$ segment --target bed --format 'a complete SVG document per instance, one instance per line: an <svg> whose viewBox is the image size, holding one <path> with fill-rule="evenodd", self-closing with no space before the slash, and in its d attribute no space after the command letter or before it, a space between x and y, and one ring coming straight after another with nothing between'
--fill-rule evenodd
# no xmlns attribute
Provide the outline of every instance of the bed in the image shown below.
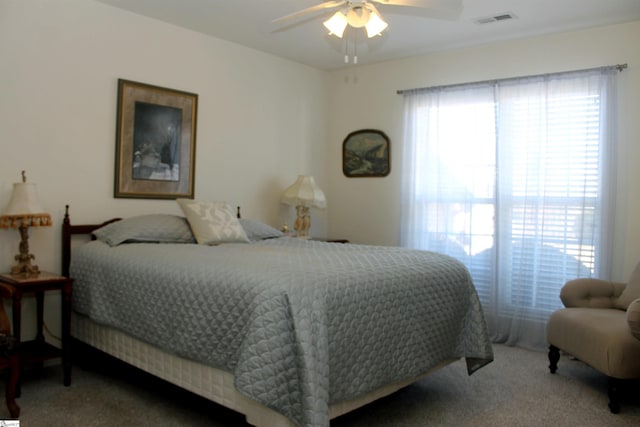
<svg viewBox="0 0 640 427"><path fill-rule="evenodd" d="M327 426L333 418L400 389L463 357L470 375L494 359L480 302L467 269L455 259L438 253L388 247L323 242L288 237L258 221L236 218L232 228L243 230L240 240L225 238L215 244L202 240L198 224L188 215L145 215L98 224L72 225L67 207L63 224L63 273L74 277L72 337L161 378L245 415L248 423L257 426ZM78 244L76 235L92 235L92 239Z"/></svg>

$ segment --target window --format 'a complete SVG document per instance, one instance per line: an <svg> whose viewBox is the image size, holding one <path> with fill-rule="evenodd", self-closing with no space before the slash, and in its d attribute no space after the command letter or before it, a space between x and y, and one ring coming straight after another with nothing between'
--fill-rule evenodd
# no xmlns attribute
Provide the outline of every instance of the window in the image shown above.
<svg viewBox="0 0 640 427"><path fill-rule="evenodd" d="M403 196L402 214L403 226L401 240L405 246L447 253L465 263L470 271L495 341L521 342L530 347L545 347L544 324L550 313L561 307L559 292L566 280L577 277L608 277L608 239L610 226L602 219L612 217L608 197L616 180L608 180L613 149L613 112L615 67L601 69L405 92L405 122ZM534 326L523 329L522 324Z"/></svg>

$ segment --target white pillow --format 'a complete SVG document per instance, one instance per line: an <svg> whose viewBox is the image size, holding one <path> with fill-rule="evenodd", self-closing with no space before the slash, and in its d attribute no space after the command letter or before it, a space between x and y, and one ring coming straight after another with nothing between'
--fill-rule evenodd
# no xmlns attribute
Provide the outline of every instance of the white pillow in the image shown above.
<svg viewBox="0 0 640 427"><path fill-rule="evenodd" d="M185 216L198 243L212 245L224 243L241 242L249 243L249 239L230 205L224 202L209 202L197 201L189 199L176 199Z"/></svg>

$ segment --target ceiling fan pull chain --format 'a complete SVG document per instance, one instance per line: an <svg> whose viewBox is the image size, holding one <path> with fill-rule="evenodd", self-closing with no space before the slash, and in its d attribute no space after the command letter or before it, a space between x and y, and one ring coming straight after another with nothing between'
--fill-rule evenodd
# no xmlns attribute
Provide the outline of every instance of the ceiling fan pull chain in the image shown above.
<svg viewBox="0 0 640 427"><path fill-rule="evenodd" d="M358 41L357 38L358 31L354 31L354 40L353 44L354 48L354 53L353 64L357 64L358 63L357 46Z"/></svg>
<svg viewBox="0 0 640 427"><path fill-rule="evenodd" d="M343 40L344 58L344 63L347 64L349 63L348 44L348 39L346 36Z"/></svg>

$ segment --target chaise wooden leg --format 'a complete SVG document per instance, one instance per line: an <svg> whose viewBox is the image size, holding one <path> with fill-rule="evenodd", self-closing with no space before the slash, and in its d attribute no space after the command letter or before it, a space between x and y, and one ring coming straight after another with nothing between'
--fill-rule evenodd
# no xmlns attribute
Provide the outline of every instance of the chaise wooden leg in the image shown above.
<svg viewBox="0 0 640 427"><path fill-rule="evenodd" d="M557 368L557 364L559 360L560 356L560 353L558 348L550 344L549 349L548 356L550 364L549 367L551 373L553 374L556 372Z"/></svg>
<svg viewBox="0 0 640 427"><path fill-rule="evenodd" d="M616 414L620 412L619 390L620 386L620 380L616 378L609 377L608 382L608 391L609 403L608 405L611 413Z"/></svg>
<svg viewBox="0 0 640 427"><path fill-rule="evenodd" d="M616 414L620 412L620 402L619 400L621 380L609 376L608 381L608 391L609 403L608 405L611 413ZM548 354L550 372L553 374L557 371L557 366L560 356L560 352L558 348L550 344Z"/></svg>

